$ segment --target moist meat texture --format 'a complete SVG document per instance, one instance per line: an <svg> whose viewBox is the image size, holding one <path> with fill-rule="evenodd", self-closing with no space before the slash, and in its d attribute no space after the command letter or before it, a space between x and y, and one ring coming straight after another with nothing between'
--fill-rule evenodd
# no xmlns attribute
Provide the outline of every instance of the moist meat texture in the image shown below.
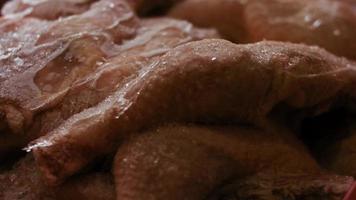
<svg viewBox="0 0 356 200"><path fill-rule="evenodd" d="M53 21L41 20L30 17L18 17L2 18L1 28L1 43L2 51L0 85L0 127L2 137L0 147L0 153L23 147L26 143L42 134L38 129L45 127L46 131L54 126L59 117L65 118L73 113L80 111L88 104L79 98L77 101L83 102L81 107L74 105L66 109L61 117L55 113L46 117L46 123L36 118L37 114L48 110L61 103L72 86L76 83L93 73L107 56L104 46L110 47L116 43L120 43L124 40L134 36L138 25L137 19L125 2L116 1L112 2L108 0L92 4L89 10L81 14Z"/></svg>
<svg viewBox="0 0 356 200"><path fill-rule="evenodd" d="M114 149L116 140L123 140L139 130L165 122L178 121L190 122L239 123L251 124L257 126L265 126L268 115L274 108L283 104L286 112L302 111L318 113L324 112L342 98L354 98L352 87L355 75L350 62L332 55L318 48L296 45L287 43L267 42L245 45L236 45L227 41L214 39L188 43L173 49L161 57L159 61L152 64L140 71L138 77L126 83L124 87L120 88L103 102L92 108L74 116L50 134L35 141L30 147L34 152L37 161L49 180L54 181L59 180L83 167L97 156L110 152ZM91 139L83 140L84 136Z"/></svg>
<svg viewBox="0 0 356 200"><path fill-rule="evenodd" d="M356 33L356 8L346 1L334 0L228 0L184 0L170 11L170 15L176 17L189 20L197 25L207 27L215 27L227 38L236 42L252 42L264 40L264 39L282 41L287 41L312 45L317 45L326 49L340 56L344 56L352 59L356 59L356 40L354 36Z"/></svg>
<svg viewBox="0 0 356 200"><path fill-rule="evenodd" d="M10 0L2 8L0 22L0 200L75 200L79 199L98 200L233 200L244 199L267 200L305 199L312 200L343 200L352 187L356 173L355 154L356 63L351 60L356 58L356 10L353 1L321 0L312 1L282 0L168 0Z"/></svg>
<svg viewBox="0 0 356 200"><path fill-rule="evenodd" d="M277 127L271 127L265 131L252 128L214 127L183 125L168 125L146 133L124 144L116 156L114 171L118 199L185 199L189 200L200 199L213 199L224 196L233 199L248 199L253 195L254 199L272 199L297 198L304 195L315 195L317 199L338 199L343 196L344 191L348 189L351 179L343 177L338 177L324 174L302 144L295 139L292 133ZM289 191L288 186L282 185L278 186L278 181L294 183L295 187L293 191ZM283 194L272 194L273 190L282 190L283 186L285 190ZM213 194L215 189L220 187L220 194ZM249 177L257 172L261 174ZM255 187L256 193L250 193ZM324 192L327 187L331 192ZM259 186L266 181L267 185ZM150 184L153 180L157 184ZM239 181L231 183L234 179ZM267 187L262 189L257 187Z"/></svg>
<svg viewBox="0 0 356 200"><path fill-rule="evenodd" d="M190 41L217 36L216 31L196 29L190 23L166 18L144 20L139 24L135 22L134 14L126 7L116 15L127 15L130 25L134 22L134 27L126 27L126 25L120 25L120 20L125 24L127 19L117 19L119 23L117 27L133 33L138 32L136 36L122 43L117 44L110 40L100 38L100 34L107 34L96 30L88 30L88 35L73 41L68 41L68 46L62 49L60 54L45 56L45 60L52 56L57 56L46 64L38 71L37 63L33 63L28 70L35 70L29 77L9 76L3 83L6 87L1 88L3 95L0 100L0 118L5 134L0 143L0 153L24 146L30 141L49 132L71 116L102 101L117 88L121 86L125 79L137 76L137 71L149 61L162 54L171 48ZM58 26L67 26L76 20L72 17L65 18L53 26L53 32L44 32L43 37L47 41L38 46L47 46L49 42L57 42L62 45L58 38L46 38L55 34L69 34L64 32ZM17 84L25 84L26 80L34 87L28 88L24 87L18 97L18 93L12 94L8 91L16 90L16 84L8 83L12 79L16 79ZM89 27L96 22L86 18ZM41 52L33 52L34 56L42 56ZM24 29L34 25L29 22ZM63 41L70 40L67 35ZM96 21L100 21L96 13ZM75 17L82 17L85 13ZM33 48L39 45L33 44ZM31 106L31 102L37 104ZM72 34L78 35L77 31ZM62 22L67 19L67 23ZM116 33L115 38L119 38Z"/></svg>
<svg viewBox="0 0 356 200"><path fill-rule="evenodd" d="M52 200L56 199L61 200L75 200L79 199L98 200L114 200L115 198L114 186L112 176L108 173L102 172L98 172L90 174L84 174L73 178L65 184L55 188L50 188L46 186L42 180L39 172L31 155L29 155L17 162L14 168L6 172L1 173L0 178L1 183L0 186L0 199L9 200L13 199L30 200Z"/></svg>

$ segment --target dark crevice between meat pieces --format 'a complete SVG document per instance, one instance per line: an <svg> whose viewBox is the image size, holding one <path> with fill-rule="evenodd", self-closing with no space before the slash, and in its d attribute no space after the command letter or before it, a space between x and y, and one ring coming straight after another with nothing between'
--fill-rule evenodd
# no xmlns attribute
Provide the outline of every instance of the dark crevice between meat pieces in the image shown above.
<svg viewBox="0 0 356 200"><path fill-rule="evenodd" d="M353 180L349 177L337 177L330 175L316 174L312 175L308 174L273 174L275 175L261 173L253 176L238 180L239 181L233 181L223 186L210 195L206 200L282 200L341 200L349 189L350 184Z"/></svg>
<svg viewBox="0 0 356 200"><path fill-rule="evenodd" d="M139 16L143 17L162 16L166 14L170 9L172 7L177 3L184 0L153 0L149 1L145 0L127 0L127 2L133 6Z"/></svg>
<svg viewBox="0 0 356 200"><path fill-rule="evenodd" d="M300 129L301 134L300 136L307 146L309 146L313 151L313 148L319 148L317 147L313 147L317 144L321 142L325 145L333 141L347 137L350 133L349 129L350 127L349 117L352 115L346 109L336 109L324 114L314 117L307 118L302 121Z"/></svg>
<svg viewBox="0 0 356 200"><path fill-rule="evenodd" d="M105 164L99 164L94 168L89 171L77 174L58 187L50 187L45 185L35 164L33 158L29 153L28 155L22 157L15 163L10 166L6 169L0 170L0 199L3 200L74 200L82 199L91 200L114 200L115 196L113 178Z"/></svg>
<svg viewBox="0 0 356 200"><path fill-rule="evenodd" d="M356 143L355 121L356 117L355 113L345 108L338 108L324 114L314 117L304 119L300 125L300 137L309 148L314 157L315 157L321 166L338 174L352 176L356 177L356 154L353 148L355 147Z"/></svg>

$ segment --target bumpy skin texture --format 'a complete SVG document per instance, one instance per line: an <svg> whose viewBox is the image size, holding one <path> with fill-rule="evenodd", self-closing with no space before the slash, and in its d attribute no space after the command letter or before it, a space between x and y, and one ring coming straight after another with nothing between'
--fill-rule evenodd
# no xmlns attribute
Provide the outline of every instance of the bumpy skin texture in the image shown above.
<svg viewBox="0 0 356 200"><path fill-rule="evenodd" d="M236 45L223 40L203 40L182 45L170 51L160 58L141 70L137 78L130 80L104 101L96 106L72 117L49 135L38 140L30 147L33 151L38 163L49 182L55 183L80 169L98 156L114 151L118 142L127 137L134 132L166 122L176 121L195 122L234 122L255 124L263 127L266 122L266 116L277 106L285 105L285 112L292 111L307 110L311 113L319 113L327 111L329 107L337 103L339 99L353 99L356 76L352 63L345 59L339 58L319 48L287 43L271 42L264 42L247 45Z"/></svg>
<svg viewBox="0 0 356 200"><path fill-rule="evenodd" d="M313 1L305 0L228 0L187 0L175 6L174 6L169 15L188 20L199 26L215 27L228 39L238 42L253 42L265 39L269 40L286 41L297 43L303 43L311 45L317 45L328 50L338 55L347 57L352 59L356 59L356 40L354 36L356 33L356 11L351 4L343 1L327 0L317 0Z"/></svg>
<svg viewBox="0 0 356 200"><path fill-rule="evenodd" d="M149 132L145 132L121 146L116 156L114 171L117 195L117 199L124 200L143 199L154 200L173 199L185 199L189 200L206 199L215 192L217 193L228 183L239 180L259 172L268 174L270 178L281 175L281 181L289 182L289 178L283 179L283 173L290 174L296 174L317 177L320 171L319 167L303 145L299 142L291 132L277 127L269 127L269 131L251 128L191 126L187 125L168 125ZM334 195L340 198L344 195L352 182L352 178L339 178L346 182L340 185L338 180L329 190L329 195L325 195L325 199L330 199ZM304 182L306 191L313 189L312 179ZM302 189L303 178L299 184L295 183L294 193ZM320 180L320 188L326 187L332 182ZM314 183L314 189L318 189L318 185ZM218 198L230 194L226 192ZM262 188L260 193L256 192L255 195L261 195ZM237 193L244 191L231 190ZM342 191L337 191L339 185ZM250 179L256 181L255 177ZM313 181L317 182L318 178Z"/></svg>
<svg viewBox="0 0 356 200"><path fill-rule="evenodd" d="M18 17L8 19L4 17L0 21L2 53L0 76L0 118L2 126L0 132L5 132L23 135L32 125L35 115L60 103L64 94L78 81L85 78L99 67L98 63L108 56L102 46L111 47L107 44L120 41L134 36L138 25L137 19L125 2L104 0L92 5L89 10L80 15L76 15L52 22L38 19Z"/></svg>
<svg viewBox="0 0 356 200"><path fill-rule="evenodd" d="M92 29L90 28L103 20L111 20L110 11L103 11L103 16L99 15L101 10L100 3L106 5L107 1L97 3L100 9L98 14L93 6L92 10L82 14L68 17L49 25L50 31L46 30L37 41L46 44L51 41L58 41L58 37L65 35L64 40L70 40L70 33L76 34L81 33L86 34L85 30L78 31L77 28L84 29L80 26L76 27L75 24L83 21L88 23L89 36L83 36L73 41L59 54L40 57L40 59L51 61L34 74L33 80L35 84L34 89L24 88L20 91L16 87L18 83L6 83L6 87L0 90L4 92L0 99L0 130L8 134L2 134L0 142L0 155L22 147L30 141L51 131L73 115L101 102L128 78L135 77L139 69L151 60L167 51L171 48L190 41L198 40L203 38L218 37L215 31L194 28L190 23L177 20L161 18L143 20L139 22L127 6L122 5L121 11L118 7L116 15L121 16L110 22L117 26L118 31L109 31ZM22 28L33 27L32 19L41 25L42 21L29 18L25 18L15 23L25 23ZM21 83L25 83L31 77L21 76L12 78ZM6 92L12 90L22 95L19 99ZM126 37L125 43L120 44L112 44L113 40L117 42ZM4 78L4 82L8 82L12 79L11 74ZM128 39L125 32L129 32L132 38ZM101 34L108 35L103 38L99 37ZM29 68L38 68L35 64ZM28 101L36 104L31 106ZM95 16L95 21L89 20ZM12 132L22 134L9 134ZM101 26L106 26L102 22Z"/></svg>
<svg viewBox="0 0 356 200"><path fill-rule="evenodd" d="M30 154L18 162L11 170L2 172L0 174L0 199L5 200L76 200L80 199L93 200L115 200L115 190L112 176L108 173L98 172L87 175L81 175L71 179L61 186L54 188L46 186L42 179L33 158Z"/></svg>
<svg viewBox="0 0 356 200"><path fill-rule="evenodd" d="M35 138L46 135L31 143L26 150L32 151L11 170L0 172L0 199L115 199L114 188L119 199L239 199L284 200L288 198L341 199L352 184L353 178L329 175L323 171L287 127L285 117L318 115L338 106L354 111L356 78L355 63L335 56L317 47L276 42L264 42L246 45L236 45L224 40L193 41L217 36L216 32L194 28L190 23L164 18L139 20L125 0L102 0L97 2L88 0L42 1L14 1L3 10L5 16L0 19L0 93L0 157L15 149L19 149ZM281 0L267 1L203 1L209 16L207 26L214 23L223 33L250 41L257 41L266 36L278 40L317 44L342 55L341 49L351 53L354 8L332 0L303 1ZM343 144L353 144L355 140L351 137L329 146L332 152L326 167L345 174L351 174L353 169L345 167L354 154L347 154L353 148ZM116 151L117 155L114 170L116 186L107 172L82 173L98 170L91 163ZM136 12L145 13L176 1L138 1L129 1ZM221 123L226 127L199 126L194 123L206 124ZM196 125L160 125L171 122ZM231 26L221 23L220 17L226 18ZM273 32L261 25L274 26ZM286 34L285 28L290 29L293 35ZM312 31L304 31L307 23ZM231 12L240 17L231 18ZM201 14L198 8L193 15ZM299 24L302 15L305 23ZM326 8L323 3L331 3Z"/></svg>

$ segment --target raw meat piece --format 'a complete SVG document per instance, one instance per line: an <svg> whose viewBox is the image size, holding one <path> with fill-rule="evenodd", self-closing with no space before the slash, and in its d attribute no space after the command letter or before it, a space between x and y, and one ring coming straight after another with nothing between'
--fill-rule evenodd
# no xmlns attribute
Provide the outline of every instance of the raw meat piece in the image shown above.
<svg viewBox="0 0 356 200"><path fill-rule="evenodd" d="M180 199L192 200L203 199L257 199L272 200L303 197L308 195L318 197L313 199L333 200L337 199L341 200L353 182L352 177L341 177L323 174L314 160L303 145L295 137L290 131L275 127L265 131L259 129L242 127L219 127L188 125L168 125L145 133L125 143L118 151L116 158L114 171L117 195L117 200L128 200L145 199L149 200Z"/></svg>
<svg viewBox="0 0 356 200"><path fill-rule="evenodd" d="M203 40L182 45L170 51L160 58L149 63L139 71L136 77L127 81L122 87L98 105L73 116L47 136L36 141L29 146L28 150L33 150L38 164L49 182L53 184L58 183L84 166L97 157L116 150L117 144L135 132L167 122L185 121L183 122L248 123L263 127L268 116L274 108L284 105L284 113L291 111L307 110L316 114L325 112L342 98L354 99L355 95L354 90L356 77L354 64L347 60L335 56L319 48L287 43L271 42L264 42L246 45L236 45L223 40Z"/></svg>
<svg viewBox="0 0 356 200"><path fill-rule="evenodd" d="M187 0L175 6L174 6L169 15L188 20L192 22L196 25L208 27L215 27L228 39L238 42L253 42L267 39L268 40L287 41L297 43L303 43L311 45L317 45L335 54L353 59L356 59L356 40L354 36L356 35L356 10L348 3L342 1L328 0L228 0Z"/></svg>

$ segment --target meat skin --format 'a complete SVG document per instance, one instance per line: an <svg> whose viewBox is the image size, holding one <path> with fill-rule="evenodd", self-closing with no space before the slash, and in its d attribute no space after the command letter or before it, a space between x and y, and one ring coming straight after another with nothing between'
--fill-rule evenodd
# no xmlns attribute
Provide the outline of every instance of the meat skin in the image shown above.
<svg viewBox="0 0 356 200"><path fill-rule="evenodd" d="M345 59L336 57L319 48L278 42L264 42L246 45L236 45L223 40L203 40L182 45L170 51L160 58L141 70L137 78L130 80L100 104L72 117L57 129L30 145L29 150L32 150L41 169L50 183L54 184L59 182L89 163L98 156L114 151L118 143L137 131L167 122L214 122L247 123L263 127L269 113L277 106L283 104L287 110L283 112L306 110L317 113L325 112L342 98L354 99L353 89L355 77L353 63Z"/></svg>
<svg viewBox="0 0 356 200"><path fill-rule="evenodd" d="M180 44L204 38L218 37L214 30L205 30L194 28L190 23L166 18L141 20L139 24L137 19L133 16L128 22L123 21L123 25L118 24L118 30L113 33L115 37L107 39L99 37L84 36L71 42L67 49L62 53L54 56L53 60L34 74L33 81L35 85L33 90L29 88L16 89L18 85L26 83L27 78L32 77L8 75L4 77L4 87L0 89L4 93L0 98L0 124L4 123L0 128L6 134L0 134L3 139L0 143L0 154L6 154L6 152L24 147L30 141L48 133L73 115L97 104L102 101L116 89L125 79L134 76L141 66L149 60ZM50 25L48 30L41 34L37 43L46 44L50 41L55 41L64 34L66 39L71 36L70 31L75 35L79 27L71 29L68 25L77 21L88 20L88 29L92 30L89 23L95 24L109 16L104 16L100 20L97 15L95 21L89 20L94 11L89 11L79 16L72 16ZM35 22L41 25L43 21L26 18L21 20L21 27L26 28ZM123 3L123 11L116 15L133 15ZM125 42L121 44L112 44L113 40L117 42L126 38ZM35 64L29 68L39 68ZM128 32L133 38L128 39ZM51 58L47 57L40 57L45 60ZM17 132L16 136L10 135ZM137 31L138 36L134 37ZM8 91L13 91L10 95Z"/></svg>
<svg viewBox="0 0 356 200"><path fill-rule="evenodd" d="M171 16L190 21L199 26L217 28L224 37L238 43L246 43L264 40L271 40L284 41L296 43L302 43L310 45L317 45L337 55L347 57L351 59L356 59L356 43L354 35L356 35L356 10L349 3L342 1L326 0L236 0L186 0L174 6L170 12Z"/></svg>
<svg viewBox="0 0 356 200"><path fill-rule="evenodd" d="M149 200L178 199L194 200L199 199L229 199L225 196L237 196L231 199L245 199L249 197L255 199L283 199L283 195L296 198L305 195L312 195L314 189L316 195L320 195L320 199L341 199L349 188L353 179L349 177L340 177L324 174L319 168L315 160L311 157L306 149L291 132L282 128L272 128L268 131L253 128L219 127L214 127L190 125L167 125L145 133L123 144L119 149L115 159L114 173L118 200L145 199ZM271 192L279 190L285 192L279 195ZM264 182L263 186L257 182ZM255 188L255 192L248 193Z"/></svg>
<svg viewBox="0 0 356 200"><path fill-rule="evenodd" d="M261 200L348 200L346 196L355 185L356 171L355 153L356 71L356 40L356 5L353 0L124 0L11 0L2 7L0 19L0 200L75 200L79 199L98 200L181 200L236 200L240 199Z"/></svg>
<svg viewBox="0 0 356 200"><path fill-rule="evenodd" d="M110 174L106 172L96 172L75 177L69 180L64 184L55 188L46 186L42 180L33 158L29 153L26 157L19 160L11 170L0 172L0 199L5 200L76 200L80 199L93 200L114 200L115 199L114 183Z"/></svg>
<svg viewBox="0 0 356 200"><path fill-rule="evenodd" d="M111 6L110 1L102 1L93 5L91 9L81 15L74 16L58 21L51 23L30 18L11 20L2 19L1 28L2 26L3 47L16 50L3 55L0 81L1 87L0 93L1 109L7 117L13 109L12 113L16 112L23 118L22 125L26 126L31 117L35 112L51 105L77 80L84 77L96 69L95 61L99 61L106 55L99 49L105 42L104 34L109 37L118 42L135 34L135 28L137 25L134 16L130 11L127 5L119 1ZM121 24L111 24L117 20L125 22L127 27L123 28ZM23 131L23 127L9 127L16 132ZM101 11L109 6L112 12L103 12ZM14 30L20 34L19 38L13 37ZM60 82L58 76L66 75ZM45 78L50 72L53 78ZM79 30L78 23L85 27ZM103 29L107 29L101 33L96 32ZM91 57L87 57L90 52ZM85 56L86 60L81 59ZM112 28L106 28L112 25ZM59 67L63 65L67 67Z"/></svg>

